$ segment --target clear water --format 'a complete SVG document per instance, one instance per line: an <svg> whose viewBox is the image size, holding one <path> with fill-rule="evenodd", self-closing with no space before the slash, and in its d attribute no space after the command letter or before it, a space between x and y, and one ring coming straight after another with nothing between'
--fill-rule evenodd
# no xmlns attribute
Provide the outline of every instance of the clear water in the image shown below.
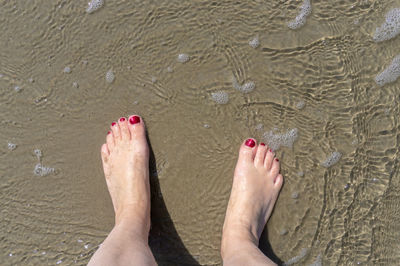
<svg viewBox="0 0 400 266"><path fill-rule="evenodd" d="M259 246L277 262L300 265L400 265L399 94L400 80L378 85L375 78L385 70L399 53L400 36L379 42L375 40L376 29L385 23L385 16L391 9L400 8L400 1L311 1L312 11L302 26L295 30L287 27L301 12L302 1L170 1L106 1L95 12L87 13L88 4L84 1L33 1L0 1L0 179L0 265L85 265L113 226L113 210L103 177L99 152L110 123L123 115L139 114L144 117L155 159L152 164L152 229L150 244L160 265L220 265L219 249L222 225L238 148L243 139L252 136L260 140L270 133L281 137L296 128L298 137L290 146L280 145L278 152L286 182ZM218 104L213 97L218 91L229 95L227 104ZM336 163L324 168L324 163L336 151L342 155ZM37 164L54 170L45 175L35 175L34 168ZM396 26L397 19L386 23ZM16 145L14 150L9 148L9 143Z"/></svg>

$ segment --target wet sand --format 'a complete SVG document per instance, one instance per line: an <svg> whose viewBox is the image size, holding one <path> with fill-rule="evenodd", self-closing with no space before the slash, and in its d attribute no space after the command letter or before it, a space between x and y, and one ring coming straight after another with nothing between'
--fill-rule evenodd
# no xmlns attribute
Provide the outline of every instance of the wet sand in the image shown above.
<svg viewBox="0 0 400 266"><path fill-rule="evenodd" d="M152 182L152 228L150 244L160 265L220 265L219 249L222 226L239 145L243 139L252 136L259 141L275 141L270 136L297 129L297 138L292 145L281 145L277 151L281 162L285 183L260 245L276 262L303 265L320 262L324 265L396 265L400 263L399 94L399 81L379 87L374 80L399 52L400 37L378 43L373 40L374 31L383 21L387 11L400 5L400 1L343 1L339 3L312 2L312 11L303 27L293 30L286 24L299 13L300 1L188 1L146 1L106 2L102 8L90 14L85 12L86 1L10 1L0 2L0 140L0 204L0 265L85 265L113 226L113 211L101 168L100 149L111 122L122 116L138 114L144 118L154 156L151 164ZM215 103L212 94L223 91L230 96L226 104ZM323 163L334 151L341 154L339 161L328 168ZM241 89L247 82L254 82L255 88L247 93ZM116 78L110 84L105 78L110 69ZM183 63L178 60L178 54L188 54L189 60ZM254 48L248 43L258 36L259 46ZM39 159L35 152L35 148L43 152ZM33 172L39 162L42 170Z"/></svg>

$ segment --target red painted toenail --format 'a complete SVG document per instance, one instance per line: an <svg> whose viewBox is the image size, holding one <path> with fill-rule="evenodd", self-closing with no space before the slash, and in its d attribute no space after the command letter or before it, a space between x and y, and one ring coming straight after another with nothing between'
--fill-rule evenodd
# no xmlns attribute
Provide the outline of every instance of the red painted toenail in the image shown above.
<svg viewBox="0 0 400 266"><path fill-rule="evenodd" d="M247 139L245 143L246 146L253 148L255 145L255 141L252 139Z"/></svg>
<svg viewBox="0 0 400 266"><path fill-rule="evenodd" d="M268 150L272 153L273 152L272 149L270 149Z"/></svg>
<svg viewBox="0 0 400 266"><path fill-rule="evenodd" d="M123 117L122 116L119 120L120 122L124 122L126 119Z"/></svg>
<svg viewBox="0 0 400 266"><path fill-rule="evenodd" d="M265 146L265 143L260 143L260 145Z"/></svg>
<svg viewBox="0 0 400 266"><path fill-rule="evenodd" d="M112 124L110 125L115 126L116 124L116 122L112 122Z"/></svg>
<svg viewBox="0 0 400 266"><path fill-rule="evenodd" d="M132 125L140 122L140 117L136 116L133 116L129 118L129 121Z"/></svg>
<svg viewBox="0 0 400 266"><path fill-rule="evenodd" d="M279 162L279 159L277 158L275 158L275 161Z"/></svg>
<svg viewBox="0 0 400 266"><path fill-rule="evenodd" d="M111 131L109 131L108 130L107 135L111 134Z"/></svg>

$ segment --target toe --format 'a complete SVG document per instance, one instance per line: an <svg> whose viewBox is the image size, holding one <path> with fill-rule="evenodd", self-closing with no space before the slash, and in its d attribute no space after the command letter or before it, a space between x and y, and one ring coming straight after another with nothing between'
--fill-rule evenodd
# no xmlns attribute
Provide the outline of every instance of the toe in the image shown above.
<svg viewBox="0 0 400 266"><path fill-rule="evenodd" d="M136 115L131 115L129 118L129 122L128 127L131 135L131 139L134 140L143 140L143 138L145 139L146 134L145 130L145 126L143 120L140 116Z"/></svg>
<svg viewBox="0 0 400 266"><path fill-rule="evenodd" d="M112 131L108 131L108 132L106 139L107 149L110 153L114 148L114 144L115 145L114 139Z"/></svg>
<svg viewBox="0 0 400 266"><path fill-rule="evenodd" d="M272 163L271 170L270 170L272 175L274 178L275 180L275 177L279 174L280 166L279 159L277 158L275 158Z"/></svg>
<svg viewBox="0 0 400 266"><path fill-rule="evenodd" d="M130 132L128 127L128 123L125 117L121 117L118 122L120 130L121 138L123 140L130 140Z"/></svg>
<svg viewBox="0 0 400 266"><path fill-rule="evenodd" d="M283 184L283 176L280 174L278 174L275 179L274 181L274 185L275 189L279 190L278 191L278 193L281 188Z"/></svg>
<svg viewBox="0 0 400 266"><path fill-rule="evenodd" d="M121 135L120 128L118 124L119 123L113 122L112 121L111 128L114 139L115 142L121 139Z"/></svg>
<svg viewBox="0 0 400 266"><path fill-rule="evenodd" d="M267 149L267 148L264 143L260 143L260 144L257 149L254 161L256 166L258 167L262 167L264 164L265 157Z"/></svg>
<svg viewBox="0 0 400 266"><path fill-rule="evenodd" d="M253 162L256 152L256 142L254 139L250 138L248 139L242 143L239 153L239 161L252 162Z"/></svg>
<svg viewBox="0 0 400 266"><path fill-rule="evenodd" d="M269 148L267 152L266 153L265 159L264 162L264 167L268 170L270 170L272 165L273 160L275 155L273 151Z"/></svg>

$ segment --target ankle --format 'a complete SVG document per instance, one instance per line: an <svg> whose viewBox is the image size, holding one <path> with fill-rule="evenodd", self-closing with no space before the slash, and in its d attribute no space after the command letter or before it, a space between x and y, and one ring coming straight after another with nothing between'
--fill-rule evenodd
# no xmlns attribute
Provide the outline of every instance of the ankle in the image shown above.
<svg viewBox="0 0 400 266"><path fill-rule="evenodd" d="M248 229L242 226L238 225L231 226L228 227L224 226L222 237L221 246L221 256L224 261L224 257L229 257L236 253L239 250L243 248L243 246L253 246L258 247L259 242L259 238Z"/></svg>

